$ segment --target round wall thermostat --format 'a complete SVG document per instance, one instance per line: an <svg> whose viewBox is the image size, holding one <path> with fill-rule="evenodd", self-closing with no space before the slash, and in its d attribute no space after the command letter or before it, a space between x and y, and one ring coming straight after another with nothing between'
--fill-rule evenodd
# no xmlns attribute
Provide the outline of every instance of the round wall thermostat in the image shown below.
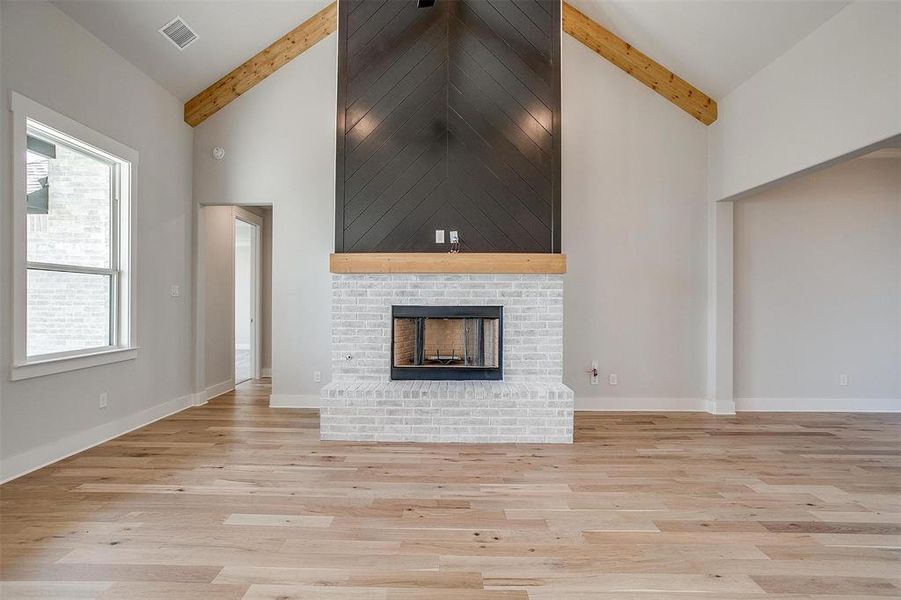
<svg viewBox="0 0 901 600"><path fill-rule="evenodd" d="M213 148L212 153L213 158L217 160L222 160L225 155L225 150L222 146L217 146Z"/></svg>

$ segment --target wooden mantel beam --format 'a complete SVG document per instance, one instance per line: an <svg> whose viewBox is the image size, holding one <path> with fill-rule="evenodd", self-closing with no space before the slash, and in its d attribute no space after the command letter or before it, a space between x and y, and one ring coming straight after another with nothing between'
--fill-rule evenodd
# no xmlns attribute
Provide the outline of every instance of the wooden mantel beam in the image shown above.
<svg viewBox="0 0 901 600"><path fill-rule="evenodd" d="M335 253L330 255L330 272L335 273L349 273L353 274L374 273L409 273L430 274L451 273L490 274L562 274L566 272L566 255L545 253L436 253Z"/></svg>
<svg viewBox="0 0 901 600"><path fill-rule="evenodd" d="M280 38L186 103L184 107L184 121L193 127L199 124L289 62L336 30L337 26L337 3L333 2L309 19Z"/></svg>
<svg viewBox="0 0 901 600"><path fill-rule="evenodd" d="M566 2L563 2L563 30L592 50L667 99L706 125L715 121L717 117L717 104L713 99L635 48Z"/></svg>
<svg viewBox="0 0 901 600"><path fill-rule="evenodd" d="M563 2L563 30L595 52L619 67L708 126L717 119L717 106L714 100L567 3ZM333 2L312 17L254 56L186 103L184 109L184 119L190 126L196 126L337 29L337 2Z"/></svg>

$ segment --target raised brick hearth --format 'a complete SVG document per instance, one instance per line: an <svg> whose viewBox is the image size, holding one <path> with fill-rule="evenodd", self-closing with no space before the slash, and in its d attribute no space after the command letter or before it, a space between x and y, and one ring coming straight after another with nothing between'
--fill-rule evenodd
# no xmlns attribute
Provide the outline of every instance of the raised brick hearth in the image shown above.
<svg viewBox="0 0 901 600"><path fill-rule="evenodd" d="M561 383L516 383L473 381L398 381L363 383L332 383L324 388L321 401L321 438L328 440L354 440L497 443L501 442L568 443L572 440L573 392Z"/></svg>

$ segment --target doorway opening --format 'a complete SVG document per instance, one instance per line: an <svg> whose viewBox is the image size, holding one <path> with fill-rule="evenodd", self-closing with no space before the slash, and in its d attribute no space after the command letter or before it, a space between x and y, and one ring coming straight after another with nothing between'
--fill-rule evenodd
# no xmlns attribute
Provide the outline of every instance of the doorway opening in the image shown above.
<svg viewBox="0 0 901 600"><path fill-rule="evenodd" d="M263 220L259 216L248 211L236 209L234 215L234 305L234 380L235 384L252 379L259 379L261 375L261 321L260 317L261 297L262 256L261 245Z"/></svg>
<svg viewBox="0 0 901 600"><path fill-rule="evenodd" d="M264 380L272 377L272 271L273 211L271 206L208 205L199 208L198 215L197 283L196 309L198 317L197 346L198 357L197 376L207 400L234 389L237 384L250 380Z"/></svg>

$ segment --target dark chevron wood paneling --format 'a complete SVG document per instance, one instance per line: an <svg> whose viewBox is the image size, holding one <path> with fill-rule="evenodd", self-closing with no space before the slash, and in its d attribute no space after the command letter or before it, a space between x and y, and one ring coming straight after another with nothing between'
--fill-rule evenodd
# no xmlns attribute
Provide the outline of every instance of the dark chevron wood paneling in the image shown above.
<svg viewBox="0 0 901 600"><path fill-rule="evenodd" d="M495 252L560 252L560 171L559 98L560 2L555 0L439 0L433 8L419 9L415 0L342 0L339 4L339 68L336 225L336 252L447 251L448 247L434 244L434 229L459 230L464 251Z"/></svg>

